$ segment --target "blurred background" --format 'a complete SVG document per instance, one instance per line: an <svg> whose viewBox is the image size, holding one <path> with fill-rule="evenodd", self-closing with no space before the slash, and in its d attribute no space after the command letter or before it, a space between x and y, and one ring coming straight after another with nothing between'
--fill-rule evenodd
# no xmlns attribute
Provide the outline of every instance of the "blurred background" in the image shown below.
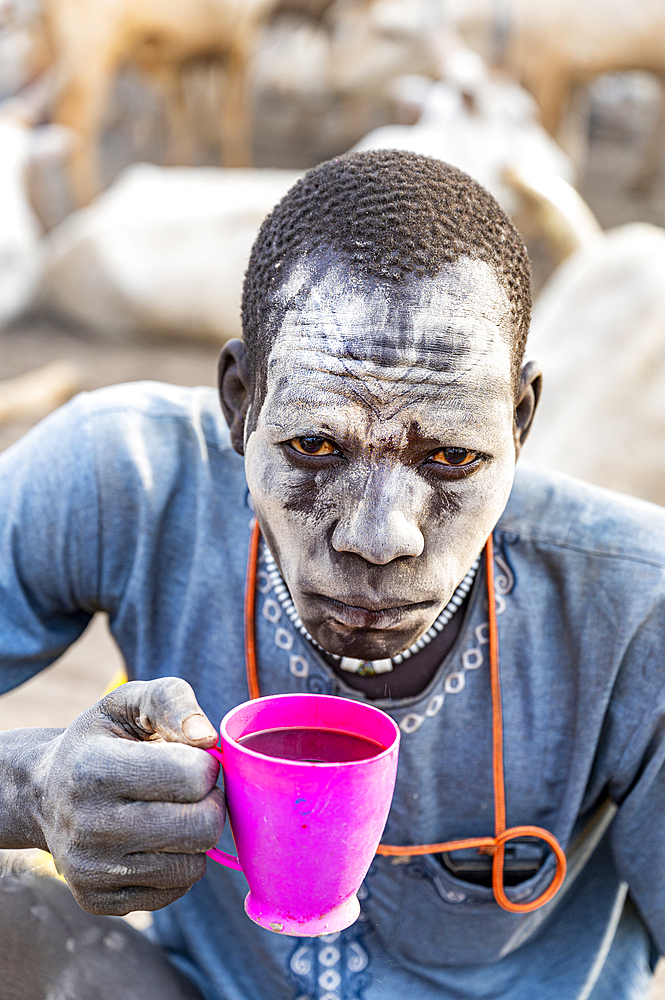
<svg viewBox="0 0 665 1000"><path fill-rule="evenodd" d="M144 378L187 384L213 384L216 356L226 338L238 335L241 281L253 238L263 217L307 167L353 148L400 147L439 157L468 171L494 193L525 237L533 263L536 297L529 356L540 359L547 374L542 409L524 457L659 503L665 502L665 15L661 0L288 0L23 0L0 0L0 448L9 447L40 418L77 391ZM0 699L0 727L65 724L100 695L120 663L101 615L66 656L36 679Z"/></svg>

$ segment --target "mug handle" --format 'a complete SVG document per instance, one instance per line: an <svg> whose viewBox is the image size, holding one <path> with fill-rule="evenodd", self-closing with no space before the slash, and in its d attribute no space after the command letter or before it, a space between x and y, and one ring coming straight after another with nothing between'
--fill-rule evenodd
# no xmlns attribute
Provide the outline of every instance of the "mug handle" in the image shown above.
<svg viewBox="0 0 665 1000"><path fill-rule="evenodd" d="M206 855L215 861L227 867L239 871L243 870L237 857L231 855L216 848L212 848L206 852ZM217 746L210 748L203 748L210 754L221 762L223 761L221 749Z"/></svg>

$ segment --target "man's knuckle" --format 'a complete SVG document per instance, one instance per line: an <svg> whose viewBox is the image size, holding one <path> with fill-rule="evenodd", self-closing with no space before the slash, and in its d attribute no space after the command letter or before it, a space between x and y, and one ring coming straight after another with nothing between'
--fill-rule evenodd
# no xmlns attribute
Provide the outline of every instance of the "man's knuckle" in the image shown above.
<svg viewBox="0 0 665 1000"><path fill-rule="evenodd" d="M153 703L162 704L169 704L184 698L193 697L193 692L189 683L178 677L164 677L150 682L150 696Z"/></svg>
<svg viewBox="0 0 665 1000"><path fill-rule="evenodd" d="M125 890L121 890L113 892L104 892L90 895L92 908L84 907L90 912L102 915L115 916L123 916L135 909L140 908L135 898L130 900Z"/></svg>
<svg viewBox="0 0 665 1000"><path fill-rule="evenodd" d="M97 710L104 716L115 721L119 716L124 718L128 704L138 703L146 687L146 681L128 681L115 690L104 696L96 705Z"/></svg>
<svg viewBox="0 0 665 1000"><path fill-rule="evenodd" d="M70 887L77 887L84 891L88 882L88 867L85 862L79 851L71 848L64 858L62 858L60 864L65 878Z"/></svg>
<svg viewBox="0 0 665 1000"><path fill-rule="evenodd" d="M66 878L71 891L76 901L80 907L90 913L97 914L105 914L109 912L104 906L109 901L110 894L101 887L90 884L87 880L81 881L67 873Z"/></svg>
<svg viewBox="0 0 665 1000"><path fill-rule="evenodd" d="M223 816L220 815L220 811L213 802L204 801L206 802L200 803L200 807L197 811L197 832L200 842L205 844L207 849L214 846L218 841L222 834L224 823Z"/></svg>
<svg viewBox="0 0 665 1000"><path fill-rule="evenodd" d="M162 890L151 890L144 895L144 899L142 905L134 908L150 911L158 910L183 896L191 888L189 884Z"/></svg>
<svg viewBox="0 0 665 1000"><path fill-rule="evenodd" d="M175 761L174 775L177 779L177 786L184 800L192 803L197 802L204 798L210 789L210 779L211 775L206 760L201 758L209 756L195 748L180 744L169 744L169 749Z"/></svg>
<svg viewBox="0 0 665 1000"><path fill-rule="evenodd" d="M186 885L190 885L197 881L205 874L206 866L206 859L204 854L190 854L173 855L167 868L162 874L162 878L157 887L168 890Z"/></svg>
<svg viewBox="0 0 665 1000"><path fill-rule="evenodd" d="M68 787L71 798L76 801L86 800L92 797L102 797L112 792L113 786L117 779L117 768L108 758L106 754L82 745L74 756L70 764L69 774L63 779Z"/></svg>

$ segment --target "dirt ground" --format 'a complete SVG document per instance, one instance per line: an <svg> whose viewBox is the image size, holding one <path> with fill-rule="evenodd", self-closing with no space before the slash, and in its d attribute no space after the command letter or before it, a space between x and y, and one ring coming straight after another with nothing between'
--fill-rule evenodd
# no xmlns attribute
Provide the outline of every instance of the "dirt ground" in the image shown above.
<svg viewBox="0 0 665 1000"><path fill-rule="evenodd" d="M68 329L46 318L33 318L0 335L0 378L10 377L55 359L73 359L83 370L83 388L92 389L106 384L141 379L153 379L190 385L214 383L217 346L167 341L116 341L94 338L84 331ZM649 195L637 195L628 186L638 163L640 145L646 140L652 108L631 98L616 102L609 108L606 99L596 102L591 118L589 163L580 189L605 228L637 220L665 225L665 180L662 172ZM102 616L97 617L81 639L56 663L17 690L0 697L0 729L28 726L66 726L77 714L99 698L121 663ZM322 156L343 151L334 147L334 130L328 129L322 142L311 116L294 113L280 119L286 124L281 134L275 125L280 113L274 102L265 102L263 129L259 120L256 133L263 137L258 159L262 165L308 166ZM30 428L28 421L0 426L0 450L8 447ZM551 266L543 247L532 245L537 287L541 285ZM665 1000L665 967L661 965L652 1000ZM299 150L298 162L294 164L294 148Z"/></svg>

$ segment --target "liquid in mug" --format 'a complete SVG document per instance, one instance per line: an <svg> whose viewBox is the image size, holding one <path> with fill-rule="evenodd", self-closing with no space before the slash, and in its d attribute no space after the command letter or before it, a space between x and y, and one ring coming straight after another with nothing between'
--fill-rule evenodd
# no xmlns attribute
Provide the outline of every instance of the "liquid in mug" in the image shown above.
<svg viewBox="0 0 665 1000"><path fill-rule="evenodd" d="M241 737L237 741L241 746L267 756L289 760L316 763L338 763L361 760L373 757L384 751L385 747L373 739L342 731L309 727L281 727L256 732Z"/></svg>

